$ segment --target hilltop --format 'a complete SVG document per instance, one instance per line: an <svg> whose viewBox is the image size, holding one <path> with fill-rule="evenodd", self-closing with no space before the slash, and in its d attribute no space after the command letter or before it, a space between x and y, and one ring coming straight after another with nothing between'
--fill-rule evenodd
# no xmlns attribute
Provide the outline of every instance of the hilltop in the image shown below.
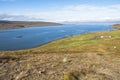
<svg viewBox="0 0 120 80"><path fill-rule="evenodd" d="M8 29L21 28L29 27L42 26L49 26L62 25L62 24L50 22L36 22L28 21L30 22L26 21L2 21L1 19L0 24L0 29Z"/></svg>

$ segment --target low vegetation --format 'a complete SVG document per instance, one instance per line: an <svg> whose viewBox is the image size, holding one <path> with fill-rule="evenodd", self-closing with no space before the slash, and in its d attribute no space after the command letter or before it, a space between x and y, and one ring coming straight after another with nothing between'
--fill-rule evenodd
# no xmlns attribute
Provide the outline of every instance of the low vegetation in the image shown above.
<svg viewBox="0 0 120 80"><path fill-rule="evenodd" d="M54 41L39 47L31 49L15 51L1 51L0 54L0 79L3 80L119 80L120 78L120 52L120 30L115 30L113 31L108 31L98 32L73 36L59 40Z"/></svg>

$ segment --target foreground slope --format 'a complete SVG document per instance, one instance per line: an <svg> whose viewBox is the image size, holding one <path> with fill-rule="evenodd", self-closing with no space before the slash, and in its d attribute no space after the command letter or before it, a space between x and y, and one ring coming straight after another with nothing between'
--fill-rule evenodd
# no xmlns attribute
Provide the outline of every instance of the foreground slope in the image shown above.
<svg viewBox="0 0 120 80"><path fill-rule="evenodd" d="M120 30L116 30L114 31L109 31L99 32L74 36L55 41L39 47L31 49L16 51L6 51L0 52L0 79L3 80L11 80L9 79L16 80L119 80L120 78L120 52Z"/></svg>

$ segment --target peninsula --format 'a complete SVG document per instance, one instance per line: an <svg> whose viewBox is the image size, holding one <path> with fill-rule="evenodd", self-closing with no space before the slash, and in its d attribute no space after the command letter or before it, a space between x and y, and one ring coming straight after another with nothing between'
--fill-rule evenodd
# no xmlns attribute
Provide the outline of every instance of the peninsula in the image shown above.
<svg viewBox="0 0 120 80"><path fill-rule="evenodd" d="M113 28L120 29L120 24L116 24L112 26L115 27Z"/></svg>
<svg viewBox="0 0 120 80"><path fill-rule="evenodd" d="M62 24L51 22L40 22L26 21L5 21L1 20L0 23L0 29L10 29L21 28L30 27L41 26L39 27L44 26L51 26L62 25Z"/></svg>

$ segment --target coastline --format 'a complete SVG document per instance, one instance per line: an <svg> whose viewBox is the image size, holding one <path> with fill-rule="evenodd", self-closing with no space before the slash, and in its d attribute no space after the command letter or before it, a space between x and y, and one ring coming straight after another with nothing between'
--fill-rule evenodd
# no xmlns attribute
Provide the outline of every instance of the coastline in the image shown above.
<svg viewBox="0 0 120 80"><path fill-rule="evenodd" d="M120 30L115 30L111 31L106 31L89 33L80 35L74 36L69 37L54 41L49 43L35 48L22 50L12 51L1 51L0 54L0 66L1 64L0 70L2 74L0 75L0 79L25 79L34 80L32 79L47 80L64 80L65 76L68 77L70 77L73 76L68 74L75 74L78 79L84 79L85 76L87 80L88 79L93 79L95 76L95 79L112 79L110 80L118 79L120 78L119 76L120 68L119 70L120 63L119 65L120 57L120 51L119 46L120 48L120 41L119 43L120 37ZM101 38L101 36L112 36L109 38L110 37ZM77 76L76 74L77 72Z"/></svg>
<svg viewBox="0 0 120 80"><path fill-rule="evenodd" d="M53 42L55 42L60 40L65 39L70 37L79 36L79 35L74 35L74 36L63 37L64 38L54 40L47 43L45 43L41 45L38 45L39 46L33 47L33 48L20 49L20 50L4 50L3 51L1 50L0 52L8 51L9 52L9 51L12 51L13 52L15 51L16 52L16 51L27 51L27 50L32 50L32 49L35 49ZM80 35L80 36L82 35L85 35L85 34L94 34L94 33L111 32L111 31L119 31L120 28L120 24L115 24L111 26L117 30L110 30L110 31L98 31L98 32L90 32L90 33L85 33ZM51 26L54 26L57 25L58 26L58 25L63 25L63 24L53 24L53 25L51 25ZM10 28L10 29L16 29L16 28ZM32 26L29 26L29 27L32 27ZM2 29L3 31L4 29ZM49 25L50 26L50 25ZM41 27L41 26L40 26ZM43 26L42 27L43 27ZM25 28L25 27L24 27ZM27 27L26 27L27 28Z"/></svg>
<svg viewBox="0 0 120 80"><path fill-rule="evenodd" d="M48 44L50 44L61 41L67 39L74 37L80 36L78 37L83 36L90 35L94 35L98 34L100 37L100 35L105 33L106 34L108 35L108 33L115 32L119 32L120 31L119 28L116 28L117 30L103 31L94 32L82 34L81 35L77 35L66 37L60 39L54 40L50 42L43 44L40 46L35 47L26 49L17 50L13 50L1 51L0 52L18 52L18 53L22 51L24 52L25 50L25 52L28 51L32 51L33 50L34 51L38 49L41 49L41 47L48 45L46 46L50 47L50 45ZM46 48L44 52L47 50ZM109 38L108 37L108 39L109 39ZM44 47L44 48L45 48L46 47ZM48 50L49 50L49 49L48 48Z"/></svg>
<svg viewBox="0 0 120 80"><path fill-rule="evenodd" d="M50 22L34 22L20 21L0 21L0 30L11 29L21 28L32 27L37 26L41 27L46 26L53 26L62 25L64 24Z"/></svg>

